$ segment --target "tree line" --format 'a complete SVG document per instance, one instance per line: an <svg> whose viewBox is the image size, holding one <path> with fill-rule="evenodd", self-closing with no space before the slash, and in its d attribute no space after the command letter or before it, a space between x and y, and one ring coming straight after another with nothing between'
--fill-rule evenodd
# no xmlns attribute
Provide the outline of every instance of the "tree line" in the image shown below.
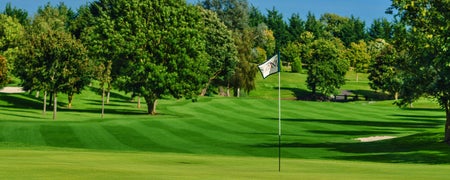
<svg viewBox="0 0 450 180"><path fill-rule="evenodd" d="M394 20L376 19L370 25L356 17L344 17L326 12L318 18L310 12L303 20L299 14L292 14L285 22L282 14L274 8L264 14L245 0L203 0L193 6L182 0L96 0L73 11L62 3L56 6L46 4L32 17L28 17L28 12L8 5L0 15L0 84L4 85L12 74L20 79L25 90L44 91L44 105L48 95L56 113L57 93L68 93L70 107L74 95L79 93L93 80L99 81L103 102L107 101L109 92L113 87L146 99L149 114L155 114L157 100L165 97L184 98L194 98L199 95L216 94L239 97L243 93L248 93L254 89L257 72L257 65L276 53L280 52L283 66L293 72L305 72L308 76L306 82L314 97L331 95L345 83L344 75L350 70L357 73L355 81L359 81L358 74L368 72L371 88L392 94L400 105L410 104L424 95L435 97L446 111L447 119L445 141L450 141L450 99L448 75L450 71L448 51L449 3L445 1L419 1L393 0L386 12L395 15Z"/></svg>

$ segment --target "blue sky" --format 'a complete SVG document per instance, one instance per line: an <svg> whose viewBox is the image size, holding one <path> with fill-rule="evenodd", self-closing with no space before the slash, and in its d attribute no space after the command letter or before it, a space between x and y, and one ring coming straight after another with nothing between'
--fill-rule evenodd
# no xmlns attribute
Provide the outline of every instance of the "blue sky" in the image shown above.
<svg viewBox="0 0 450 180"><path fill-rule="evenodd" d="M268 9L272 9L273 7L283 14L286 20L294 13L299 13L302 19L306 19L307 12L312 12L318 17L324 13L334 13L343 16L349 16L353 15L365 21L367 25L372 23L374 19L385 17L392 20L392 15L387 15L383 12L391 5L391 0L248 0L250 4L252 4L260 10L261 12L266 13ZM0 11L4 10L5 4L11 2L13 6L27 10L30 14L34 14L39 6L42 6L49 2L54 5L58 4L59 2L63 2L74 10L92 0L0 0ZM192 3L198 2L198 0L186 0Z"/></svg>

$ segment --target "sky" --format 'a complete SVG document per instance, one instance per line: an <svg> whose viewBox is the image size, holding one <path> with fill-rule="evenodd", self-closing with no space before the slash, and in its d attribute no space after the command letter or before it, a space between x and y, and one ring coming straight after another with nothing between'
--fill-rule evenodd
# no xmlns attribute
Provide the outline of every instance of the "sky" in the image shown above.
<svg viewBox="0 0 450 180"><path fill-rule="evenodd" d="M385 14L385 10L390 6L392 0L248 0L249 3L256 7L265 14L267 10L271 10L274 8L282 14L286 21L293 13L298 13L302 19L306 19L307 12L312 12L318 18L325 13L334 13L343 16L349 17L352 15L366 22L366 25L371 24L374 19L385 17L390 20L392 19L392 15ZM39 6L43 6L49 1L52 5L56 5L60 2L64 2L68 6L74 10L78 9L78 7L93 0L0 0L0 11L3 11L6 3L10 2L14 6L18 8L27 10L31 16L37 11ZM198 0L187 0L187 2L194 3L198 2Z"/></svg>

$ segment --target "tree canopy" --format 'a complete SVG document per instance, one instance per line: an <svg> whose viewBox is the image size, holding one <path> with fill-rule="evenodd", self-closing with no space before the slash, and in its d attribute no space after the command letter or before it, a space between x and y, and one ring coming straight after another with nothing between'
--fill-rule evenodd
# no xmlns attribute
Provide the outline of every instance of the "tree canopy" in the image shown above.
<svg viewBox="0 0 450 180"><path fill-rule="evenodd" d="M409 26L409 34L401 45L407 50L406 66L405 87L411 93L407 93L402 102L403 104L424 94L432 96L436 98L441 106L445 109L447 118L445 128L445 142L450 143L450 77L448 76L450 73L450 37L450 21L447 20L450 18L450 3L447 1L441 1L419 0L415 1L399 0L393 0L392 7L397 10L397 14L401 22Z"/></svg>
<svg viewBox="0 0 450 180"><path fill-rule="evenodd" d="M147 102L149 114L156 114L156 100L166 96L172 96L176 98L186 97L191 98L199 94L199 89L206 82L209 62L205 50L206 38L203 29L203 15L193 6L187 5L183 0L162 0L128 1L124 0L114 1L101 0L90 5L95 19L95 24L88 35L92 42L91 46L96 47L95 52L105 55L112 60L113 77L118 88L126 92L131 92L143 96Z"/></svg>

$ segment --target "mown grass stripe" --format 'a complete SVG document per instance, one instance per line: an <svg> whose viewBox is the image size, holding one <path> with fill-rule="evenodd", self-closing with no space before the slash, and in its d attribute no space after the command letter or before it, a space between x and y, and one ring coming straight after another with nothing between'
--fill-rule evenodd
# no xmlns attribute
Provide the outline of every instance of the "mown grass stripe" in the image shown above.
<svg viewBox="0 0 450 180"><path fill-rule="evenodd" d="M86 147L86 148L97 149L108 149L123 150L127 150L134 149L122 143L118 140L101 126L101 125L96 123L80 124L82 123L74 125L73 124L72 128L75 134Z"/></svg>
<svg viewBox="0 0 450 180"><path fill-rule="evenodd" d="M154 138L160 138L158 137L153 137L151 138L144 135L138 132L134 129L128 126L116 125L105 125L102 127L106 130L122 143L137 150L147 151L160 152L177 152L177 150L163 145L158 143L154 141Z"/></svg>
<svg viewBox="0 0 450 180"><path fill-rule="evenodd" d="M82 148L86 147L85 146L74 132L71 127L72 127L72 124L60 124L56 125L44 124L40 126L40 132L43 138L48 146L61 147Z"/></svg>
<svg viewBox="0 0 450 180"><path fill-rule="evenodd" d="M2 135L2 136L1 140L7 142L16 142L33 145L45 145L45 142L40 134L38 126L36 126L32 124L28 124L8 123L4 123L1 129Z"/></svg>

